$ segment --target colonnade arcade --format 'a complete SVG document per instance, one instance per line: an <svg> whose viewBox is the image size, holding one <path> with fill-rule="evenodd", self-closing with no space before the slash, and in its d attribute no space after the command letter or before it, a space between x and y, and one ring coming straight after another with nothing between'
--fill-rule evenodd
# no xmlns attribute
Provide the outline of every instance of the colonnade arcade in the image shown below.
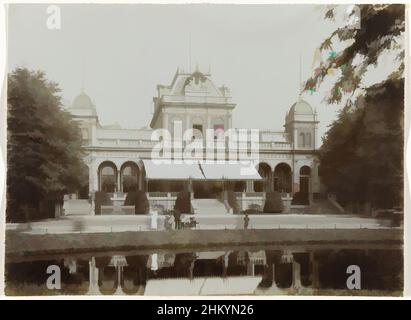
<svg viewBox="0 0 411 320"><path fill-rule="evenodd" d="M142 189L143 185L143 180L144 170L136 163L132 161L127 161L118 168L114 162L110 161L103 161L99 166L97 171L98 181L98 190L102 191L111 192L122 192L126 193L132 190L137 190Z"/></svg>
<svg viewBox="0 0 411 320"><path fill-rule="evenodd" d="M282 193L294 193L298 191L304 193L308 193L312 192L311 183L311 167L307 165L301 166L298 171L298 176L294 177L298 182L293 185L293 174L291 166L289 164L282 162L276 165L273 170L267 162L261 162L258 166L258 171L263 180L254 182L254 186L253 187L255 192L265 192L276 191Z"/></svg>

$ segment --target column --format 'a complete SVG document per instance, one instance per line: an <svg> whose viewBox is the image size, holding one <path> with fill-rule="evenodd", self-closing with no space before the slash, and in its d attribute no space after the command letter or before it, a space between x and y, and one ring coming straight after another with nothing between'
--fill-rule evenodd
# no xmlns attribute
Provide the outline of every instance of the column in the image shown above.
<svg viewBox="0 0 411 320"><path fill-rule="evenodd" d="M229 258L229 252L226 252L223 258L223 276L224 278L227 277L227 273Z"/></svg>
<svg viewBox="0 0 411 320"><path fill-rule="evenodd" d="M186 124L184 129L183 127L183 134L184 136L184 131L189 129L190 127L190 116L187 112L186 117Z"/></svg>
<svg viewBox="0 0 411 320"><path fill-rule="evenodd" d="M96 165L96 160L93 158L91 158L90 163L88 166L89 170L89 193L94 193L94 192L99 190L98 181L98 171Z"/></svg>
<svg viewBox="0 0 411 320"><path fill-rule="evenodd" d="M168 129L168 114L163 112L162 125L163 129Z"/></svg>
<svg viewBox="0 0 411 320"><path fill-rule="evenodd" d="M278 287L276 283L275 274L275 266L276 266L274 262L272 265L272 277L273 279L271 287L273 289L278 289Z"/></svg>
<svg viewBox="0 0 411 320"><path fill-rule="evenodd" d="M123 290L122 291L123 277L123 266L119 264L116 265L117 275L117 287L115 292L114 295L123 295L125 294Z"/></svg>
<svg viewBox="0 0 411 320"><path fill-rule="evenodd" d="M157 271L158 269L158 257L157 253L155 253L151 255L151 260L150 269L153 271Z"/></svg>
<svg viewBox="0 0 411 320"><path fill-rule="evenodd" d="M256 275L255 274L255 270L254 261L252 261L250 260L247 264L247 275L252 276Z"/></svg>
<svg viewBox="0 0 411 320"><path fill-rule="evenodd" d="M90 210L89 214L93 216L94 214L95 216L95 193L93 193L95 192L91 193L90 197L91 199L91 203Z"/></svg>
<svg viewBox="0 0 411 320"><path fill-rule="evenodd" d="M87 293L89 295L101 295L101 293L99 290L98 279L99 271L95 263L95 259L96 258L92 257L89 262L89 289Z"/></svg>
<svg viewBox="0 0 411 320"><path fill-rule="evenodd" d="M293 139L294 149L297 149L298 147L298 133L296 128L294 128L293 131Z"/></svg>
<svg viewBox="0 0 411 320"><path fill-rule="evenodd" d="M301 266L297 261L293 260L292 265L292 288L297 290L301 288Z"/></svg>
<svg viewBox="0 0 411 320"><path fill-rule="evenodd" d="M299 192L300 188L300 184L299 186L300 181L299 180L300 176L299 172L299 168L295 163L294 166L294 172L292 172L293 186L293 193Z"/></svg>
<svg viewBox="0 0 411 320"><path fill-rule="evenodd" d="M117 175L117 179L115 191L118 192L122 191L121 190L121 171L119 170L118 169L116 173Z"/></svg>
<svg viewBox="0 0 411 320"><path fill-rule="evenodd" d="M97 144L97 134L96 125L94 122L92 125L91 135L92 135L91 143L92 141L92 146L96 146Z"/></svg>
<svg viewBox="0 0 411 320"><path fill-rule="evenodd" d="M247 180L246 183L246 192L253 192L254 190L253 185L254 187L254 181L250 180Z"/></svg>

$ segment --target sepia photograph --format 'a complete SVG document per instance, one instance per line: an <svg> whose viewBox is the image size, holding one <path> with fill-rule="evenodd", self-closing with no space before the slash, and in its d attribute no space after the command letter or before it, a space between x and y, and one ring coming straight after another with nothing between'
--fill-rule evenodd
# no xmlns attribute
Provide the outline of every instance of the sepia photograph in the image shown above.
<svg viewBox="0 0 411 320"><path fill-rule="evenodd" d="M62 3L22 4L5 4L6 46L5 75L1 113L4 118L4 145L1 150L4 163L4 192L1 196L4 225L4 295L10 297L76 296L192 297L404 297L404 216L408 195L405 191L404 146L408 125L405 115L405 85L408 42L405 4L220 4L214 3L156 4ZM165 305L157 314L175 313ZM231 314L253 311L246 308L230 310Z"/></svg>

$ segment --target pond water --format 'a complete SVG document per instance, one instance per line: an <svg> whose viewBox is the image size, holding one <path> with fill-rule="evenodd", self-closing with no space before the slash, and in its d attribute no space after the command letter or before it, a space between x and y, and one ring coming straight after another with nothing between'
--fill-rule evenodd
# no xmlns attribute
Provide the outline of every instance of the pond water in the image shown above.
<svg viewBox="0 0 411 320"><path fill-rule="evenodd" d="M326 250L304 250L290 251L267 247L242 248L234 247L204 251L179 251L95 253L58 257L41 257L19 261L7 261L6 266L6 295L111 295L115 294L128 295L160 295L164 296L201 295L391 295L401 295L403 288L403 259L402 250L364 250L354 249ZM359 276L348 278L354 274L346 272L349 266L358 266ZM347 282L356 284L361 289L348 289Z"/></svg>

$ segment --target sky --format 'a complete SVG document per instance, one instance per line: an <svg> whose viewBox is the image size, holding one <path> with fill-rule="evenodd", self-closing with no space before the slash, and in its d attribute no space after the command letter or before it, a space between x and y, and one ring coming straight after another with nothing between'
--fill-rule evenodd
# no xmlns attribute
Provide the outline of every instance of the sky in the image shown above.
<svg viewBox="0 0 411 320"><path fill-rule="evenodd" d="M117 123L126 128L139 128L149 125L153 111L153 99L158 84L170 85L177 68L194 70L197 64L202 72L211 72L212 79L217 86L225 85L230 88L233 99L237 105L233 115L233 126L239 128L255 128L282 131L286 112L298 98L300 83L311 75L314 69L312 64L315 50L343 21L324 20L325 7L317 5L146 5L139 4L127 5L59 5L61 12L61 28L56 30L47 29L47 4L32 5L21 4L9 6L8 19L8 71L21 67L45 71L48 78L59 84L65 104L70 104L83 87L96 106L100 121L102 125ZM328 105L323 100L336 75L327 80L314 94L307 93L302 96L318 113L320 138L335 118L341 105ZM370 83L376 82L384 76L392 66L392 55L382 59L379 69L370 73ZM333 42L333 48L337 53L344 48L344 44ZM346 10L346 6L340 8L341 13Z"/></svg>

